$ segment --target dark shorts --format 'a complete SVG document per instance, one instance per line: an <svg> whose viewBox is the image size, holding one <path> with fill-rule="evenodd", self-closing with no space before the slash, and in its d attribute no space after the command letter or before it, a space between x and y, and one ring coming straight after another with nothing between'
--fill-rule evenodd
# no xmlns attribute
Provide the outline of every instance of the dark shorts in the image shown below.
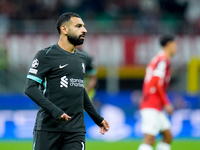
<svg viewBox="0 0 200 150"><path fill-rule="evenodd" d="M40 131L34 131L33 146L33 150L85 150L85 133L70 133L58 132Z"/></svg>

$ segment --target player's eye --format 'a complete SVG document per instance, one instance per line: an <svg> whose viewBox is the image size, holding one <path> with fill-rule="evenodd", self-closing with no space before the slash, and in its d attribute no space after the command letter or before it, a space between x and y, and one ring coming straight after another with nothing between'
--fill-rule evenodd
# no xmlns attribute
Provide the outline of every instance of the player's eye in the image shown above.
<svg viewBox="0 0 200 150"><path fill-rule="evenodd" d="M76 27L80 28L84 25L81 24L77 24Z"/></svg>

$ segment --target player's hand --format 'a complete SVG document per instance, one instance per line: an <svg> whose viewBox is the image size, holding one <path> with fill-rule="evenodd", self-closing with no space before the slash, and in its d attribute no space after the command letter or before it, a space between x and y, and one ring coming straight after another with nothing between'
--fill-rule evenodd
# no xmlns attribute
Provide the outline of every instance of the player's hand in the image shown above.
<svg viewBox="0 0 200 150"><path fill-rule="evenodd" d="M72 118L65 113L58 119L61 121L67 121Z"/></svg>
<svg viewBox="0 0 200 150"><path fill-rule="evenodd" d="M167 113L171 115L173 113L174 109L172 105L170 104L169 104L164 107L167 112Z"/></svg>
<svg viewBox="0 0 200 150"><path fill-rule="evenodd" d="M110 126L107 120L105 119L98 125L99 127L100 133L104 135L105 133L105 132L109 131L110 127Z"/></svg>

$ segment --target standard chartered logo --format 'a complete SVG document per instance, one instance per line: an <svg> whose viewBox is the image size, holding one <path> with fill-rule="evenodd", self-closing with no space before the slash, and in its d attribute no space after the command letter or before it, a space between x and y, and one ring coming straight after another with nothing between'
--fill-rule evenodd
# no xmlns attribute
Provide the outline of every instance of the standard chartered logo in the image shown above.
<svg viewBox="0 0 200 150"><path fill-rule="evenodd" d="M61 83L60 87L66 87L67 89L68 85L68 78L65 76L64 76L61 78L60 85Z"/></svg>
<svg viewBox="0 0 200 150"><path fill-rule="evenodd" d="M68 88L68 86L80 87L84 87L84 80L80 79L76 79L72 78L69 79L65 76L64 76L61 78L60 85L61 83L60 87L64 87Z"/></svg>

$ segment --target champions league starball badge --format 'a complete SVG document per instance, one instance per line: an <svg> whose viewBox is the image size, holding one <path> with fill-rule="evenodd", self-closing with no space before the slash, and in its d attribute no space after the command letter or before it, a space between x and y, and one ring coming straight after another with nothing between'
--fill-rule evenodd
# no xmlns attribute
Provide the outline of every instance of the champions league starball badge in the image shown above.
<svg viewBox="0 0 200 150"><path fill-rule="evenodd" d="M32 63L32 68L37 68L39 64L39 60L36 58L35 58Z"/></svg>

